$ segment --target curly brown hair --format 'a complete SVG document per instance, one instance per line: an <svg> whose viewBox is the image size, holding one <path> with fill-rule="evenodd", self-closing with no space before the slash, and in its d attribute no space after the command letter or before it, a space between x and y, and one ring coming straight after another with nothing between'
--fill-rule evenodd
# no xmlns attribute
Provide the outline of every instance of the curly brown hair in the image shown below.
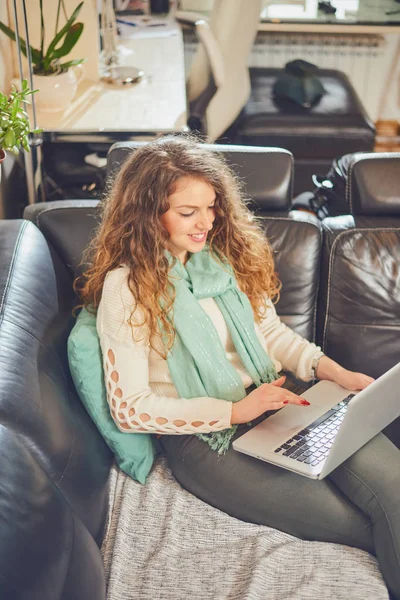
<svg viewBox="0 0 400 600"><path fill-rule="evenodd" d="M257 220L247 207L239 181L220 155L195 139L185 136L166 136L155 140L134 151L122 166L102 205L102 220L85 254L84 263L89 266L75 282L75 289L84 306L91 310L98 308L105 278L108 272L124 264L129 268L128 284L134 298L130 322L133 328L146 325L150 344L154 348L152 338L159 335L159 321L166 332L166 352L172 347L174 336L172 310L175 294L174 288L169 279L170 266L165 253L169 236L161 221L161 217L169 208L169 198L180 178L189 176L206 181L216 192L214 226L208 236L208 244L214 256L223 261L227 260L233 268L240 288L248 296L257 322L265 313L265 294L274 301L279 297L280 283L274 269L272 250ZM133 320L133 315L138 307L143 317L142 321Z"/></svg>

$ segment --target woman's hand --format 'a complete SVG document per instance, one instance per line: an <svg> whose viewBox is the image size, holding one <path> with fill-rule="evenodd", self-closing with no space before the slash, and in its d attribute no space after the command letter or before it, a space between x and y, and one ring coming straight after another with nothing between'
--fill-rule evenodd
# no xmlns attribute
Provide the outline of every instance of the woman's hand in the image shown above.
<svg viewBox="0 0 400 600"><path fill-rule="evenodd" d="M317 379L334 381L343 387L350 390L362 390L372 383L374 379L364 374L347 370L340 366L339 364L325 356L323 356L319 361L316 373Z"/></svg>
<svg viewBox="0 0 400 600"><path fill-rule="evenodd" d="M232 405L231 425L249 422L269 410L276 410L281 408L290 403L299 405L308 406L310 402L287 390L281 388L287 377L283 376L269 384L263 384L244 398Z"/></svg>
<svg viewBox="0 0 400 600"><path fill-rule="evenodd" d="M361 390L365 388L375 380L373 378L361 373L349 371L350 370L343 369L343 371L335 382L343 387L350 390Z"/></svg>

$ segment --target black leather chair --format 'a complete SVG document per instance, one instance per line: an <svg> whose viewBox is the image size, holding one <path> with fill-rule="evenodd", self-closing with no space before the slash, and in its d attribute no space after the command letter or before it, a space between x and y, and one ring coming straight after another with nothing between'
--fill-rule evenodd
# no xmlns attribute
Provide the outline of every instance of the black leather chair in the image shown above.
<svg viewBox="0 0 400 600"><path fill-rule="evenodd" d="M349 368L357 370L366 370L375 378L400 360L400 339L399 335L400 305L400 155L380 154L356 155L350 164L345 192L347 205L351 214L327 218L322 221L324 236L321 270L318 329L317 338L325 352ZM345 350L342 343L345 338L346 342Z"/></svg>
<svg viewBox="0 0 400 600"><path fill-rule="evenodd" d="M392 206L396 207L400 194L400 153L357 153L342 156L334 160L327 173L313 182L318 186L312 191L303 193L293 200L292 206L293 210L311 210L322 220L329 216L335 216L346 214L376 215L391 214Z"/></svg>
<svg viewBox="0 0 400 600"><path fill-rule="evenodd" d="M319 69L317 75L327 92L317 104L309 110L293 105L290 110L284 109L275 102L273 95L273 85L281 70L272 68L250 68L251 95L241 115L229 130L221 138L222 142L230 140L232 143L256 146L276 146L286 148L293 153L295 161L295 176L294 191L295 195L310 189L311 176L316 173L326 174L335 156L361 151L368 152L373 150L375 135L375 129L347 76L340 71L328 69Z"/></svg>
<svg viewBox="0 0 400 600"><path fill-rule="evenodd" d="M242 181L245 193L251 201L251 208L259 215L275 213L287 215L290 209L293 193L293 157L290 152L281 148L270 147L266 148L243 146L206 144L205 147L220 153ZM108 153L107 172L107 181L111 182L115 173L130 153L136 149L146 144L146 142L121 142L113 145Z"/></svg>

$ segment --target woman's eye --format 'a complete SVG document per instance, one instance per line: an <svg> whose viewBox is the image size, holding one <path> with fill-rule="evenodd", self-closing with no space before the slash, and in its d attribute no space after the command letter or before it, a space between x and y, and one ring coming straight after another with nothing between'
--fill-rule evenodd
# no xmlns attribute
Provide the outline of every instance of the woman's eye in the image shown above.
<svg viewBox="0 0 400 600"><path fill-rule="evenodd" d="M194 215L196 211L194 211L190 213L179 213L181 216L186 217L190 217ZM215 205L213 205L208 207L209 210L213 210L215 209Z"/></svg>

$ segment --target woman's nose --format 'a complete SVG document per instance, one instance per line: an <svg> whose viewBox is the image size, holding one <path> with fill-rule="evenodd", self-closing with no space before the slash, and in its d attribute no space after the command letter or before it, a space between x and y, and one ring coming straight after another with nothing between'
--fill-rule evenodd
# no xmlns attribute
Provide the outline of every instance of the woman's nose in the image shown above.
<svg viewBox="0 0 400 600"><path fill-rule="evenodd" d="M201 215L198 220L196 225L199 230L204 231L208 231L212 228L214 219L214 215Z"/></svg>

